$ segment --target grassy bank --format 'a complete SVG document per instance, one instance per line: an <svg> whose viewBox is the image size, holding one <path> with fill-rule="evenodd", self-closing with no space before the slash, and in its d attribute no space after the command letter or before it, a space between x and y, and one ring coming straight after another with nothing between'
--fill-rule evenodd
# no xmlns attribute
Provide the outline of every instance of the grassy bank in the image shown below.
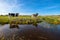
<svg viewBox="0 0 60 40"><path fill-rule="evenodd" d="M47 22L53 24L60 24L60 16L44 16L42 19Z"/></svg>
<svg viewBox="0 0 60 40"><path fill-rule="evenodd" d="M35 23L33 24L41 22L40 18L39 17L35 18L33 18L30 16L24 16L12 17L4 16L0 16L0 24L7 24L11 23L24 24L30 24Z"/></svg>
<svg viewBox="0 0 60 40"><path fill-rule="evenodd" d="M39 16L35 18L33 18L30 16L24 16L12 17L9 18L8 16L0 16L0 24L8 24L14 22L15 20L17 24L30 24L35 23L33 24L38 23L39 23L43 21L45 21L52 24L60 24L60 16Z"/></svg>

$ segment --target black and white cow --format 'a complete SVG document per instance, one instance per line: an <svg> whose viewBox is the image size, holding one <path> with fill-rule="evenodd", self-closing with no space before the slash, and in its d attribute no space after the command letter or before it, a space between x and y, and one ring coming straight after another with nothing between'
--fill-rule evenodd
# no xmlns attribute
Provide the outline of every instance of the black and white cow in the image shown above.
<svg viewBox="0 0 60 40"><path fill-rule="evenodd" d="M38 15L38 13L34 14L33 13L32 17L37 17Z"/></svg>
<svg viewBox="0 0 60 40"><path fill-rule="evenodd" d="M9 13L9 16L14 16L12 17L16 16L16 17L20 14L18 13Z"/></svg>

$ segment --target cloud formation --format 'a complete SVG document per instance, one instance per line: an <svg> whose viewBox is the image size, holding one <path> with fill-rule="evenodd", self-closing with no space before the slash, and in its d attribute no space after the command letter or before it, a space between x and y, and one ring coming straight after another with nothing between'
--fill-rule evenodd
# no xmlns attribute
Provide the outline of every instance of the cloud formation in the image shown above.
<svg viewBox="0 0 60 40"><path fill-rule="evenodd" d="M22 8L20 7L24 4L19 4L18 5L17 0L0 0L0 14L6 14L10 12L14 12L19 10L20 9Z"/></svg>
<svg viewBox="0 0 60 40"><path fill-rule="evenodd" d="M39 12L39 13L44 15L44 12L46 14L51 13L49 14L60 13L60 1L58 0L0 0L0 14L6 14L10 12L17 12L24 15L25 14L30 14L34 13Z"/></svg>

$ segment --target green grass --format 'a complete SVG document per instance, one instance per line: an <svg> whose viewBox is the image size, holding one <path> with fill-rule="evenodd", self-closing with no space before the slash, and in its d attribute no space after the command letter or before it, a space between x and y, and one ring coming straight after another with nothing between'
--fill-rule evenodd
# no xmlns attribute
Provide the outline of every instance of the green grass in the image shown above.
<svg viewBox="0 0 60 40"><path fill-rule="evenodd" d="M42 18L43 20L49 23L54 24L60 24L60 16L46 16Z"/></svg>
<svg viewBox="0 0 60 40"><path fill-rule="evenodd" d="M8 24L12 22L14 20L16 20L16 23L19 24L30 24L35 23L39 23L43 21L45 21L52 24L60 24L60 16L38 16L37 18L33 18L30 16L22 16L14 17L10 17L10 18L9 20L8 16L0 16L0 24Z"/></svg>
<svg viewBox="0 0 60 40"><path fill-rule="evenodd" d="M30 16L22 16L14 17L10 17L10 20L8 16L0 16L0 24L7 24L12 23L15 19L16 23L21 24L28 24L41 22L42 21L37 21L40 20L37 16L37 18L33 18Z"/></svg>

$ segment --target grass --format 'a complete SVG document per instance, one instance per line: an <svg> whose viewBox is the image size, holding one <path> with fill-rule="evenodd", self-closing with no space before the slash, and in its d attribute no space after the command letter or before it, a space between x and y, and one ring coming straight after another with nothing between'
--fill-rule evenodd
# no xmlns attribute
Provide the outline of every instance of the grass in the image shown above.
<svg viewBox="0 0 60 40"><path fill-rule="evenodd" d="M46 16L42 19L45 21L52 24L60 24L60 16Z"/></svg>
<svg viewBox="0 0 60 40"><path fill-rule="evenodd" d="M0 24L7 24L11 23L22 24L29 24L41 22L39 18L33 18L30 16L24 16L14 17L10 17L10 20L8 16L0 16Z"/></svg>
<svg viewBox="0 0 60 40"><path fill-rule="evenodd" d="M8 16L0 16L0 24L8 24L13 22L14 23L13 21L15 20L16 22L16 24L30 24L34 23L32 24L41 23L43 21L45 21L52 24L60 24L60 16L38 16L37 18L33 18L30 16L22 16L14 17L10 17L10 20Z"/></svg>
<svg viewBox="0 0 60 40"><path fill-rule="evenodd" d="M7 16L0 16L0 24L5 24L9 23L9 20Z"/></svg>

